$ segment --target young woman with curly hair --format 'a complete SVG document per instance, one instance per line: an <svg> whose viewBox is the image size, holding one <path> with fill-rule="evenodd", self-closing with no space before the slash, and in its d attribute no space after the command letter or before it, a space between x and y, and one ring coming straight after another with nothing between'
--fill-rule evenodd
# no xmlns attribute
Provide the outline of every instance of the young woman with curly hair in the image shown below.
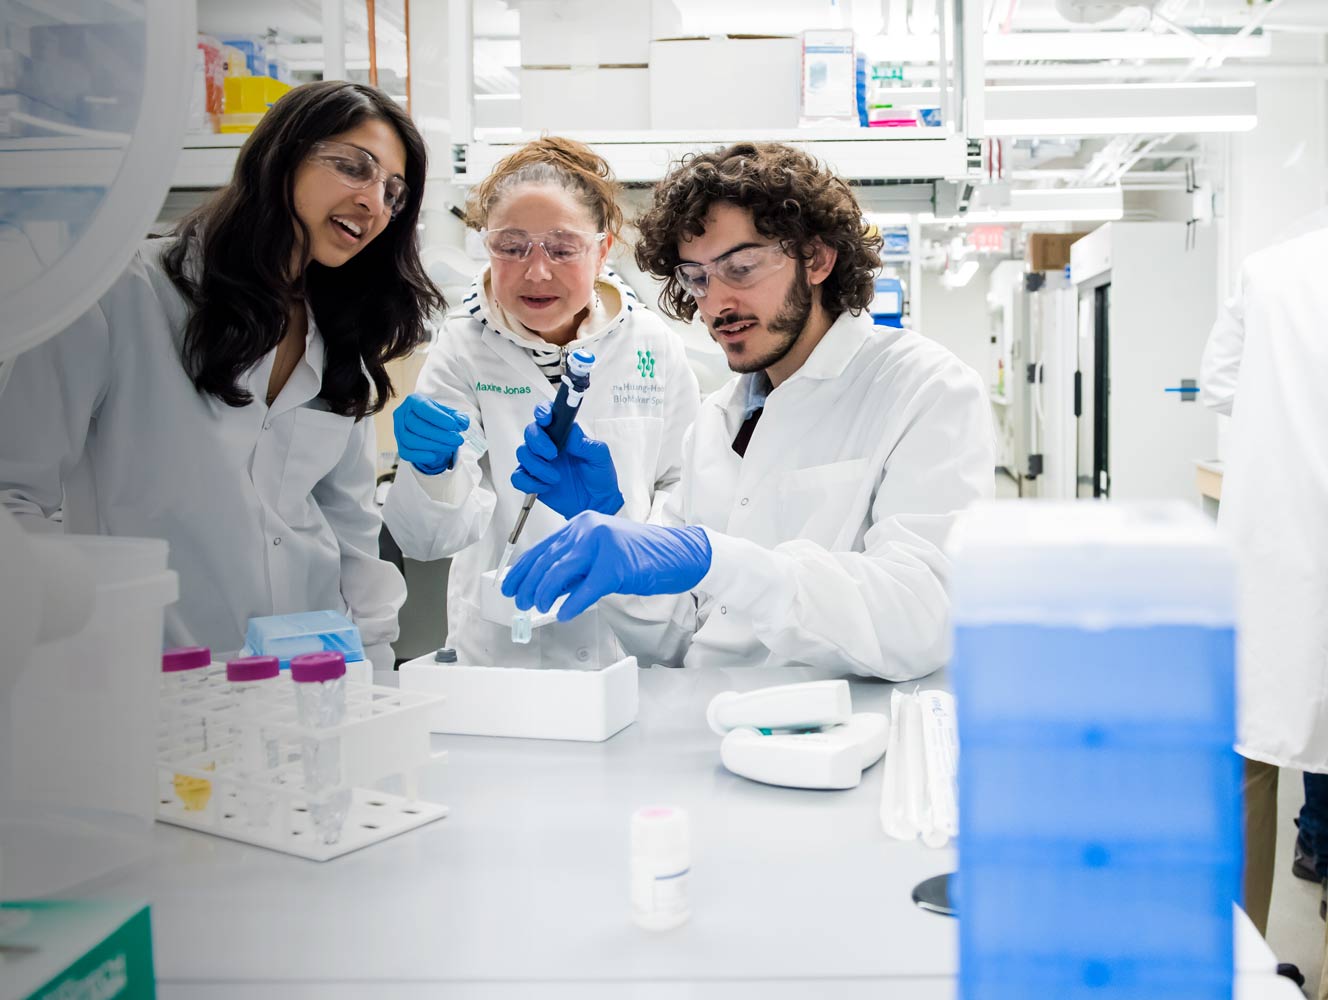
<svg viewBox="0 0 1328 1000"><path fill-rule="evenodd" d="M377 557L381 521L375 502L375 439L370 415L383 407L392 389L385 365L427 340L427 317L446 305L420 264L416 227L426 173L426 146L410 118L388 97L370 86L322 81L293 89L270 109L240 150L232 181L166 238L147 240L100 303L58 336L20 358L0 399L0 502L36 530L61 528L49 519L63 509L64 530L167 539L170 565L179 573L179 602L167 610L166 643L238 650L250 617L329 609L350 615L375 666L390 668L405 584L397 569Z"/></svg>
<svg viewBox="0 0 1328 1000"><path fill-rule="evenodd" d="M521 552L586 509L644 521L678 480L683 438L699 407L700 395L680 338L608 267L608 255L623 222L615 182L605 161L582 143L548 135L510 153L469 195L468 222L480 232L490 260L457 310L447 317L413 394L397 410L395 431L402 462L383 513L404 554L424 561L453 555L448 591L448 642L463 663L502 666L606 666L623 656L612 632L591 613L574 622L537 628L529 644L512 643L511 625L484 618L481 574L496 568L527 493L539 495L518 542ZM573 351L591 352L596 358L589 387L564 448L559 452L546 432L552 403ZM480 430L489 445L483 456L462 441Z"/></svg>
<svg viewBox="0 0 1328 1000"><path fill-rule="evenodd" d="M637 263L663 281L662 306L678 318L700 316L738 375L705 401L685 445L681 481L662 512L647 526L587 512L525 555L503 585L521 606L546 607L567 592L559 617L571 617L597 600L629 651L656 661L713 667L805 664L900 680L926 675L944 662L948 629L944 542L957 511L994 491L994 445L989 406L980 379L945 349L909 330L876 330L868 313L879 249L848 186L806 154L783 145L743 143L687 159L662 180L640 224Z"/></svg>

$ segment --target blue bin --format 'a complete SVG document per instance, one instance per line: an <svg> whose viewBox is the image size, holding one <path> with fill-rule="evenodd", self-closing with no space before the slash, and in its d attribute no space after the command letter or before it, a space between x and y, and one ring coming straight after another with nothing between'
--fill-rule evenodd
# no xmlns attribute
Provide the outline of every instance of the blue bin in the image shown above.
<svg viewBox="0 0 1328 1000"><path fill-rule="evenodd" d="M1242 841L1241 764L1232 747L1235 735L1235 564L1203 516L1186 505L1004 503L981 505L962 519L951 538L954 651L952 674L958 724L960 997L973 1000L1231 1000L1233 980L1233 902L1239 899Z"/></svg>

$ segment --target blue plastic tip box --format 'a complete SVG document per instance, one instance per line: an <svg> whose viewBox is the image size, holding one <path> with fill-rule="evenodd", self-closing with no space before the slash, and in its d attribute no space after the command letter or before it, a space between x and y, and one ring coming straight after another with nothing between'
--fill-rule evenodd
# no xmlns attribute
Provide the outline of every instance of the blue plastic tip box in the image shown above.
<svg viewBox="0 0 1328 1000"><path fill-rule="evenodd" d="M1238 900L1242 848L1240 762L1235 752L1235 566L1209 520L1187 504L1014 502L979 504L960 519L950 541L952 614L956 633L952 669L959 738L959 846L960 993L963 1000L1157 1000L1230 1000L1233 980L1232 900Z"/></svg>
<svg viewBox="0 0 1328 1000"><path fill-rule="evenodd" d="M334 611L318 611L249 619L243 655L266 655L279 657L281 670L288 669L292 657L306 653L326 651L342 652L347 663L365 660L361 637L357 627L342 614Z"/></svg>

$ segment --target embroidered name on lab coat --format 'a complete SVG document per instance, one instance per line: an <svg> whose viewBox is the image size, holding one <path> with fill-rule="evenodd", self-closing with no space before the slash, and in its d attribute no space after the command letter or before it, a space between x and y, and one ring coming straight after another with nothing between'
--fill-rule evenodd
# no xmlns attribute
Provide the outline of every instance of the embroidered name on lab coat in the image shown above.
<svg viewBox="0 0 1328 1000"><path fill-rule="evenodd" d="M626 382L614 384L612 388L613 402L617 404L633 404L651 407L662 406L664 402L665 384L662 380L653 382Z"/></svg>
<svg viewBox="0 0 1328 1000"><path fill-rule="evenodd" d="M508 395L522 395L531 393L531 388L525 385L517 386L504 386L492 383L477 382L474 389L478 392L490 392Z"/></svg>

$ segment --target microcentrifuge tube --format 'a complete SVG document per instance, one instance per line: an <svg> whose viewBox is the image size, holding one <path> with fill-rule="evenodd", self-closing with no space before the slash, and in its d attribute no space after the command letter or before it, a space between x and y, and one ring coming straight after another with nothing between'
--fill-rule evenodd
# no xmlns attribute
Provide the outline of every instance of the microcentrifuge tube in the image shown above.
<svg viewBox="0 0 1328 1000"><path fill-rule="evenodd" d="M190 761L193 766L212 771L214 763L206 757L209 741L206 714L196 707L208 697L206 673L211 663L211 650L205 646L167 650L162 657L161 697L171 751ZM187 812L201 812L207 807L213 793L210 780L186 773L175 772L170 779L170 787ZM163 791L161 800L164 804L170 800Z"/></svg>
<svg viewBox="0 0 1328 1000"><path fill-rule="evenodd" d="M519 610L513 615L511 627L511 638L514 643L523 644L529 644L532 638L532 624L529 612Z"/></svg>
<svg viewBox="0 0 1328 1000"><path fill-rule="evenodd" d="M478 457L482 457L487 450L487 441L482 433L472 420L471 426L462 434L464 443L470 446L476 453Z"/></svg>

